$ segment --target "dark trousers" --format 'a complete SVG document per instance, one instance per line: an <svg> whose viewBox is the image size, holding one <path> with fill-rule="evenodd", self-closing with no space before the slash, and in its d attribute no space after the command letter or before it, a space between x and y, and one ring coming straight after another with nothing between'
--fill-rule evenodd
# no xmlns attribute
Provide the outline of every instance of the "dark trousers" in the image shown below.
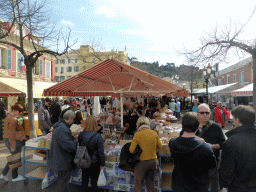
<svg viewBox="0 0 256 192"><path fill-rule="evenodd" d="M210 186L210 192L218 192L219 190L219 178L217 170L217 165L216 167L210 170L209 170Z"/></svg>
<svg viewBox="0 0 256 192"><path fill-rule="evenodd" d="M13 152L11 152L11 149L9 139L5 139L5 144L8 149L12 155L18 153L20 153L22 149L22 145L23 146L25 145L25 141L16 141L16 150ZM2 173L2 174L6 176L8 174L9 170L9 166L8 161L7 163ZM12 179L14 179L18 177L18 168L14 169L12 171Z"/></svg>
<svg viewBox="0 0 256 192"><path fill-rule="evenodd" d="M0 141L3 140L3 131L2 122L2 118L0 116Z"/></svg>
<svg viewBox="0 0 256 192"><path fill-rule="evenodd" d="M100 172L100 164L96 163L92 163L90 167L86 169L82 169L82 190L83 192L87 192L88 190L89 177L90 179L91 177L92 192L97 192L98 190L97 184Z"/></svg>
<svg viewBox="0 0 256 192"><path fill-rule="evenodd" d="M47 129L42 129L41 131L43 136L47 135L47 134L51 132Z"/></svg>
<svg viewBox="0 0 256 192"><path fill-rule="evenodd" d="M70 171L58 171L58 178L56 182L58 187L58 191L61 192L69 192L69 182L72 174L72 170L68 170Z"/></svg>
<svg viewBox="0 0 256 192"><path fill-rule="evenodd" d="M134 192L141 192L143 186L144 180L145 178L146 182L147 192L154 192L154 182L155 174L157 166L157 159L151 159L153 160L140 161L140 162L136 164L134 172Z"/></svg>

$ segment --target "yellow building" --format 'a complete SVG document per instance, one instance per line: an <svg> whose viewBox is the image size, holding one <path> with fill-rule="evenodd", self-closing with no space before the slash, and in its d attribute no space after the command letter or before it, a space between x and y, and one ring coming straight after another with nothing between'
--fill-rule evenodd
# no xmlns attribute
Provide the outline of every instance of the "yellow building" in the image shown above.
<svg viewBox="0 0 256 192"><path fill-rule="evenodd" d="M55 68L55 73L56 81L58 82L62 81L79 73L105 60L113 58L114 59L126 64L130 65L129 59L128 58L128 54L126 50L122 51L113 50L111 51L95 51L91 46L87 45L81 45L79 49L76 49L69 52L68 55L59 56L55 63L56 63Z"/></svg>

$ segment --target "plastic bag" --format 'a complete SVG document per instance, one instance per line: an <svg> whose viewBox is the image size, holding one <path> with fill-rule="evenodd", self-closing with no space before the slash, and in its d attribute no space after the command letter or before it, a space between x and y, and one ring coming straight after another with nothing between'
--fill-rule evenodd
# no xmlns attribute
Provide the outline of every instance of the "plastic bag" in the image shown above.
<svg viewBox="0 0 256 192"><path fill-rule="evenodd" d="M103 170L103 168L100 172L100 173L97 184L99 186L105 186L106 184L106 180Z"/></svg>

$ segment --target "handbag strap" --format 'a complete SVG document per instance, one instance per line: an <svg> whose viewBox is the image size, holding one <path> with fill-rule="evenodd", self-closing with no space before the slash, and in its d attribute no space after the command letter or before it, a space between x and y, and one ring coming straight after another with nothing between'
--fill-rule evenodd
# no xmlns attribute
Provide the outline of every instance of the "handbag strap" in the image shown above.
<svg viewBox="0 0 256 192"><path fill-rule="evenodd" d="M97 132L91 136L87 143L86 148L88 146L88 142L89 144L90 142L97 134Z"/></svg>

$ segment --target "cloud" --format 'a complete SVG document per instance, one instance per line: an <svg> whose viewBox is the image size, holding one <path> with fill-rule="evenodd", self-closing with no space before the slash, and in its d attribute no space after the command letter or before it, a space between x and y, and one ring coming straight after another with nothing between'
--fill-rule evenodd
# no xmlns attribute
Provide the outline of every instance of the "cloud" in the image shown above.
<svg viewBox="0 0 256 192"><path fill-rule="evenodd" d="M69 26L73 26L73 23L65 20L63 18L62 22L63 24L67 24Z"/></svg>

